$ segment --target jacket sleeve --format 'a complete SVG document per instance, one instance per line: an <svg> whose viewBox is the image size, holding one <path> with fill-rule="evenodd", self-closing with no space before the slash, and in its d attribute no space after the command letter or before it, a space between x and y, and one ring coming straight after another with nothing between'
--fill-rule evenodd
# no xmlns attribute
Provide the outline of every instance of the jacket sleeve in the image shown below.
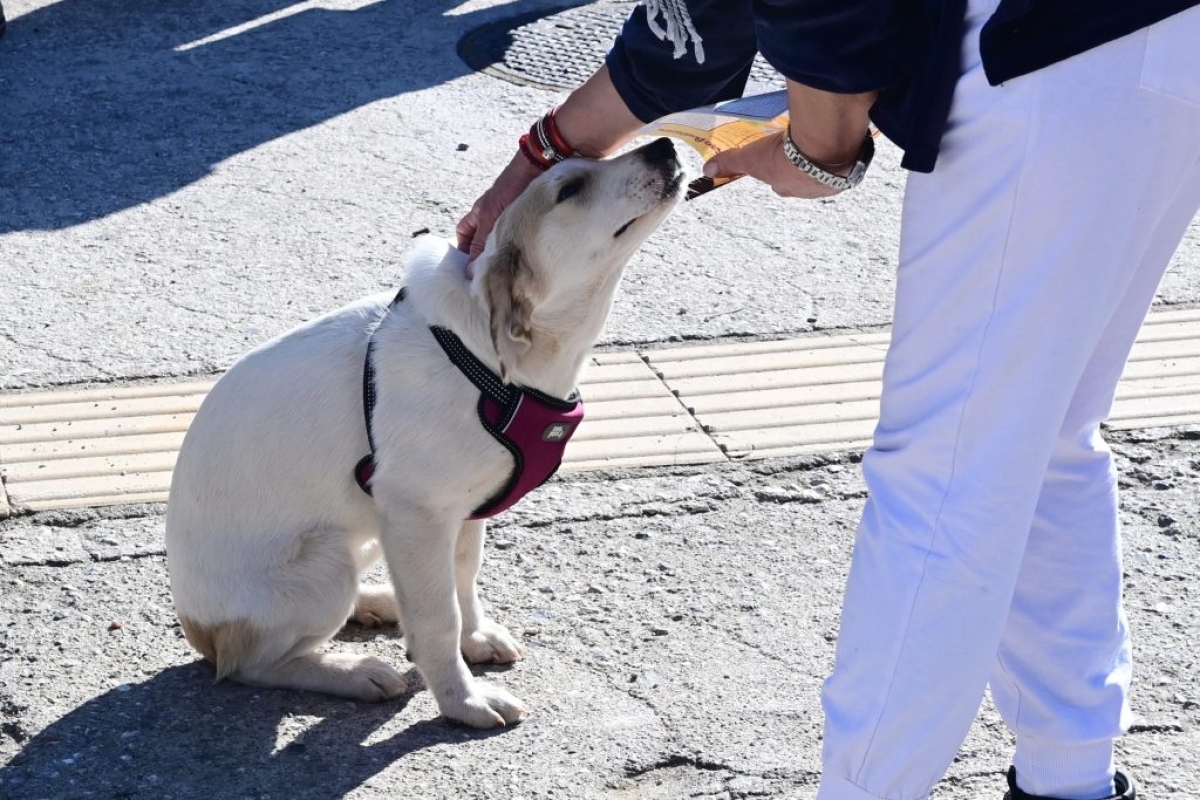
<svg viewBox="0 0 1200 800"><path fill-rule="evenodd" d="M646 123L671 112L741 96L755 55L759 50L770 64L787 78L818 89L844 93L869 91L893 85L913 72L913 60L921 51L922 3L939 0L689 0L687 6L694 28L701 38L705 57L700 64L691 45L680 58L675 58L673 42L660 40L651 30L644 5L636 6L605 60L615 87L631 111Z"/></svg>
<svg viewBox="0 0 1200 800"><path fill-rule="evenodd" d="M689 0L687 5L693 26L700 39L704 54L703 63L699 63L693 43L678 59L674 57L675 47L671 40L660 40L650 28L644 4L635 7L605 60L615 88L633 114L644 122L649 122L667 114L742 96L757 48L752 0Z"/></svg>
<svg viewBox="0 0 1200 800"><path fill-rule="evenodd" d="M915 58L922 50L921 36L924 16L921 3L914 0L753 0L758 47L767 61L787 78L820 90L843 93L856 93L886 88L911 74Z"/></svg>

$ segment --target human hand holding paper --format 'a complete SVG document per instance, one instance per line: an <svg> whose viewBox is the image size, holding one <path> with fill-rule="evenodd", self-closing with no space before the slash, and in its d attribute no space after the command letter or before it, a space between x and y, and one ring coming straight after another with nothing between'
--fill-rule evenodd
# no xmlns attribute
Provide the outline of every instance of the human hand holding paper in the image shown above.
<svg viewBox="0 0 1200 800"><path fill-rule="evenodd" d="M740 148L785 130L788 123L788 94L782 90L765 94L755 95L668 115L647 125L638 131L638 136L666 135L688 143L707 161L719 154ZM689 200L734 180L741 175L724 173L716 176L706 175L691 181L686 197Z"/></svg>

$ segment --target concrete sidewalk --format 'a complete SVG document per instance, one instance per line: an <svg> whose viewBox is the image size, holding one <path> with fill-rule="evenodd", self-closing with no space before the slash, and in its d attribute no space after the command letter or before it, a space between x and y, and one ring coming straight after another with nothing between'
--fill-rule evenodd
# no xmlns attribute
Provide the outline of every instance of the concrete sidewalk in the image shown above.
<svg viewBox="0 0 1200 800"><path fill-rule="evenodd" d="M820 742L819 686L832 664L841 588L864 492L854 457L823 456L710 467L589 474L558 481L499 520L490 537L481 593L492 613L524 640L528 658L507 670L476 670L529 702L534 714L521 726L488 735L443 722L425 691L378 707L313 695L212 683L212 671L186 646L171 609L161 541L161 506L128 506L101 512L52 512L7 521L0 530L5 564L0 609L3 660L0 795L9 798L122 797L154 798L267 797L567 798L808 797L816 783ZM1200 430L1118 436L1125 490L1128 604L1137 644L1136 726L1121 744L1121 759L1151 797L1195 797L1200 699L1196 689L1200 597L1195 588L1200 472ZM1012 738L987 704L937 798L998 797ZM334 646L403 664L403 642L394 632L348 628Z"/></svg>
<svg viewBox="0 0 1200 800"><path fill-rule="evenodd" d="M531 719L509 730L482 734L440 721L427 691L374 707L308 694L212 684L212 672L186 645L170 607L158 502L21 512L0 522L0 798L683 798L810 797L819 774L820 684L832 665L841 591L864 490L854 448L707 465L601 469L562 476L495 522L480 590L491 613L524 641L529 656L509 669L478 670L531 704ZM454 54L459 40L483 26L559 8L550 0L403 3L399 0L209 0L169 7L146 0L5 0L9 30L0 46L0 406L15 408L26 393L124 390L131 385L209 381L247 348L324 311L395 284L405 250L420 230L444 236L512 153L516 137L562 95L475 72ZM601 352L623 354L884 332L889 318L903 176L894 148L883 146L867 182L850 196L811 204L789 203L743 181L681 208L632 262ZM1136 723L1119 756L1150 798L1200 797L1200 592L1200 430L1166 417L1174 426L1113 432L1123 478L1129 610L1137 644ZM987 702L937 798L1000 798L1012 739ZM1200 228L1194 224L1160 295L1158 311L1192 317L1200 306ZM405 643L396 631L348 628L334 646L403 664ZM659 382L701 380L673 372Z"/></svg>

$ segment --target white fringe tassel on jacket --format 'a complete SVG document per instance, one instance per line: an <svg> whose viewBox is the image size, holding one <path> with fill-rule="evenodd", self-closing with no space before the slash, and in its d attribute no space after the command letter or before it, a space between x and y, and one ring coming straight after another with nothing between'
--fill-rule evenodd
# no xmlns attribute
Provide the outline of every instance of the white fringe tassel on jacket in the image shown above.
<svg viewBox="0 0 1200 800"><path fill-rule="evenodd" d="M673 58L680 59L687 51L687 42L691 40L697 63L704 63L705 59L702 39L694 27L687 8L685 0L644 0L648 25L652 33L661 40L670 39L674 46ZM656 18L662 15L665 31Z"/></svg>

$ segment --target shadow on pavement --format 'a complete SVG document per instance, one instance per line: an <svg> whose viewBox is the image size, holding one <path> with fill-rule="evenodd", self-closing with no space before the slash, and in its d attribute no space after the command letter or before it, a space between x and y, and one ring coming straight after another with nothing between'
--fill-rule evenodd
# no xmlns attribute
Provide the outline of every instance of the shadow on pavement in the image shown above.
<svg viewBox="0 0 1200 800"><path fill-rule="evenodd" d="M412 695L377 705L307 693L256 689L229 683L213 685L211 668L200 661L167 669L144 683L118 687L78 707L29 740L0 775L0 797L11 799L53 797L62 800L78 797L127 798L339 798L407 755L431 746L489 737L497 732L474 731L438 719L420 721L387 738L369 744L365 742L403 710Z"/></svg>
<svg viewBox="0 0 1200 800"><path fill-rule="evenodd" d="M59 229L96 219L163 196L205 176L220 161L268 141L317 124L372 102L435 86L471 71L455 54L455 43L467 30L513 11L502 8L447 16L460 0L329 0L340 8L281 0L62 0L11 20L0 53L0 88L4 120L0 131L0 231Z"/></svg>

